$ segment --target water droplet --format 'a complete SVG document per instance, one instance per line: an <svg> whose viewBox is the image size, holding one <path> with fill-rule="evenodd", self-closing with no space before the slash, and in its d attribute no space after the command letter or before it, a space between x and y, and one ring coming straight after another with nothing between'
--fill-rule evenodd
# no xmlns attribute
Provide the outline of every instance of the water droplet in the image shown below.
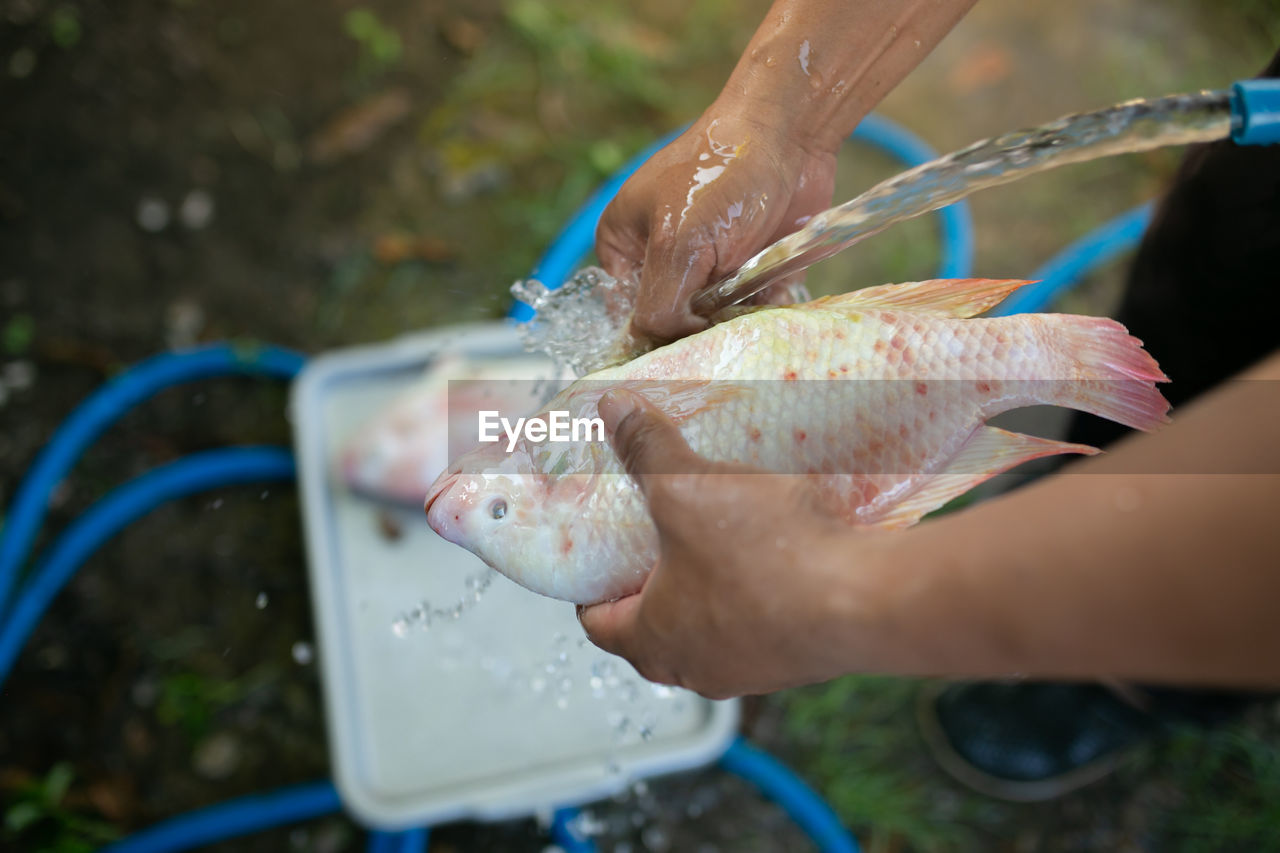
<svg viewBox="0 0 1280 853"><path fill-rule="evenodd" d="M152 196L148 196L140 200L135 214L137 223L144 231L155 233L161 231L170 223L170 210L168 204L162 199Z"/></svg>
<svg viewBox="0 0 1280 853"><path fill-rule="evenodd" d="M269 600L266 592L259 592L255 599L255 606L257 609L262 610L266 608Z"/></svg>
<svg viewBox="0 0 1280 853"><path fill-rule="evenodd" d="M183 199L179 208L179 218L184 226L191 230L199 230L204 228L212 221L214 213L214 202L212 196L206 191L202 189L193 189Z"/></svg>
<svg viewBox="0 0 1280 853"><path fill-rule="evenodd" d="M646 827L641 834L641 839L646 848L653 853L663 853L670 848L671 840L667 831L661 826L656 824Z"/></svg>
<svg viewBox="0 0 1280 853"><path fill-rule="evenodd" d="M295 662L300 665L307 665L311 663L313 659L313 649L311 645L304 641L296 641L292 647L292 656Z"/></svg>

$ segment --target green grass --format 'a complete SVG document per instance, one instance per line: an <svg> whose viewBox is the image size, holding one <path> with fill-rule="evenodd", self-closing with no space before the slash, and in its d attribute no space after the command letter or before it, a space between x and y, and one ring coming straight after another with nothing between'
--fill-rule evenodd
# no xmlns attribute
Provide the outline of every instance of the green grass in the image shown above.
<svg viewBox="0 0 1280 853"><path fill-rule="evenodd" d="M916 695L920 682L908 679L852 675L826 684L782 693L770 700L782 707L783 745L790 759L870 849L938 853L1025 849L1048 850L1094 849L1124 840L1148 849L1192 853L1229 850L1280 851L1280 726L1274 702L1256 706L1241 720L1209 729L1183 728L1135 749L1111 778L1055 801L1039 804L1012 804L995 800L960 787L938 769L918 733L915 720Z"/></svg>
<svg viewBox="0 0 1280 853"><path fill-rule="evenodd" d="M1001 804L964 792L935 770L915 729L915 699L919 681L875 676L851 676L818 686L790 691L777 697L784 709L784 730L800 770L815 784L837 812L872 849L906 849L922 851L981 850L982 827L1007 821L1008 809Z"/></svg>
<svg viewBox="0 0 1280 853"><path fill-rule="evenodd" d="M108 824L82 815L67 806L65 802L75 774L70 764L63 762L52 767L43 779L20 786L3 806L4 821L0 834L5 849L36 851L43 853L87 853L119 837L119 833Z"/></svg>

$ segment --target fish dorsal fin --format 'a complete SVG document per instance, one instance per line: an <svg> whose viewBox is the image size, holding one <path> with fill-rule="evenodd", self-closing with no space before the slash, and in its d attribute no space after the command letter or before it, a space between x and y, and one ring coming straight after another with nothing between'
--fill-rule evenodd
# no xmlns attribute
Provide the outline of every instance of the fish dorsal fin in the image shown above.
<svg viewBox="0 0 1280 853"><path fill-rule="evenodd" d="M1015 290L1032 282L1024 280L971 279L941 279L893 284L864 288L845 294L823 297L798 307L845 310L895 309L955 318L973 317L997 305Z"/></svg>
<svg viewBox="0 0 1280 853"><path fill-rule="evenodd" d="M951 461L937 474L923 476L923 485L909 494L902 500L892 503L884 514L868 520L870 524L880 527L899 528L910 526L927 514L990 478L1027 461L1048 456L1070 453L1092 455L1100 452L1091 446L1061 442L1013 432L989 426L979 428Z"/></svg>

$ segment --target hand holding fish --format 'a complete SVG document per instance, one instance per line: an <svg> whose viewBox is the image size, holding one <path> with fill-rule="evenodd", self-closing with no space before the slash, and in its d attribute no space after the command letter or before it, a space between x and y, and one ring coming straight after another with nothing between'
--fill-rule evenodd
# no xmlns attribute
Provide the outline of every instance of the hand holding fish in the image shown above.
<svg viewBox="0 0 1280 853"><path fill-rule="evenodd" d="M579 618L590 639L603 649L626 657L649 680L687 687L712 698L764 692L835 677L847 662L835 630L846 631L873 598L874 589L854 591L858 578L848 570L850 528L825 507L804 476L771 474L751 467L709 461L693 452L675 425L647 400L627 392L615 392L602 399L599 411L609 430L614 448L643 491L659 534L659 558L639 594L579 609ZM856 532L869 555L886 534L876 531Z"/></svg>
<svg viewBox="0 0 1280 853"><path fill-rule="evenodd" d="M746 118L740 107L714 106L683 135L644 164L605 211L597 233L597 250L604 269L620 280L640 280L633 324L636 333L655 340L672 340L705 328L709 321L693 314L689 307L692 297L709 283L727 277L761 247L792 232L832 202L836 160L833 152L810 149L786 130L758 117ZM763 293L764 301L796 302L785 281Z"/></svg>

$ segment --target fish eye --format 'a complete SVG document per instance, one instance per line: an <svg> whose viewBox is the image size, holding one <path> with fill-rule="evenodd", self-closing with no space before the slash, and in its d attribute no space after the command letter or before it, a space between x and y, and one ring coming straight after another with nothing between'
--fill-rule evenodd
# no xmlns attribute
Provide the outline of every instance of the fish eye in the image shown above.
<svg viewBox="0 0 1280 853"><path fill-rule="evenodd" d="M504 518L507 512L508 507L506 501L500 498L492 501L489 507L491 517L496 520L500 520Z"/></svg>

